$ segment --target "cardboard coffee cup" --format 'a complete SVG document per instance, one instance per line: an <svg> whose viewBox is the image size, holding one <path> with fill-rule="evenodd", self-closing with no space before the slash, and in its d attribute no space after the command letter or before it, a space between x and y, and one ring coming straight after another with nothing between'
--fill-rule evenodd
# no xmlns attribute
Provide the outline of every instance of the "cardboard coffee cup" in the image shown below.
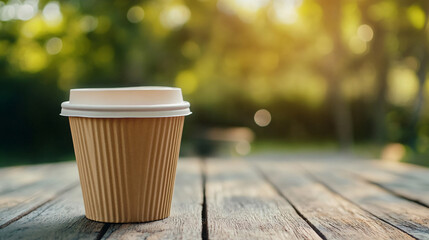
<svg viewBox="0 0 429 240"><path fill-rule="evenodd" d="M60 115L69 117L70 125L83 195L86 217L95 221L116 223L153 221L168 217L170 213L177 161L179 154L182 131L185 116L191 114L188 102L183 101L181 89L165 87L134 87L132 88L75 89L70 90L70 101L62 103L62 110Z"/></svg>

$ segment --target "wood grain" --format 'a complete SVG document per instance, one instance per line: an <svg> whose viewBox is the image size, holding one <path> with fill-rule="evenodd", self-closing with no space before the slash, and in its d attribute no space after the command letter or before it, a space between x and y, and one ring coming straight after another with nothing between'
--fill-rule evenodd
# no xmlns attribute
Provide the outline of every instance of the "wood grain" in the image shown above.
<svg viewBox="0 0 429 240"><path fill-rule="evenodd" d="M373 167L374 168L400 175L411 178L414 178L420 181L425 183L429 183L429 169L426 167L419 166L406 163L398 162L392 162L376 160L372 160L374 161L366 161L364 162L369 162Z"/></svg>
<svg viewBox="0 0 429 240"><path fill-rule="evenodd" d="M346 172L331 167L327 164L313 164L309 165L304 165L306 169L312 173L312 175L339 194L365 210L417 238L425 239L429 239L429 208L417 204L398 197L370 183L355 178Z"/></svg>
<svg viewBox="0 0 429 240"><path fill-rule="evenodd" d="M292 163L284 162L280 163L268 162L264 162L256 165L262 170L269 180L275 184L278 188L305 217L328 239L413 239L413 238L388 224L382 221L334 193L330 191L325 187L306 176L302 169L298 166Z"/></svg>
<svg viewBox="0 0 429 240"><path fill-rule="evenodd" d="M429 207L429 170L418 167L413 167L408 164L394 163L390 163L362 161L363 162L355 162L353 168L348 168L348 170L363 178L379 185L384 188L389 190L396 194L415 201L420 202Z"/></svg>
<svg viewBox="0 0 429 240"><path fill-rule="evenodd" d="M428 203L429 179L429 169L400 164L369 161L349 161L345 158L340 160L327 159L318 161L271 161L267 160L249 163L242 160L224 160L210 159L204 163L197 159L180 159L178 167L171 214L169 218L159 221L137 224L105 224L87 220L84 216L83 202L75 163L65 163L6 168L0 169L0 240L7 239L102 239L196 239L205 238L202 226L207 226L209 239L321 239L389 239L429 239L429 208L423 206ZM207 216L206 225L202 224L204 181Z"/></svg>
<svg viewBox="0 0 429 240"><path fill-rule="evenodd" d="M247 162L238 160L224 161L213 159L207 161L206 166L206 192L208 235L209 239L321 239L306 222L299 216L288 202L280 196L277 193Z"/></svg>
<svg viewBox="0 0 429 240"><path fill-rule="evenodd" d="M203 186L201 168L201 164L199 159L180 159L178 165L171 212L171 216L163 220L139 224L115 224L111 226L103 237L103 239L190 239L197 239L201 238L202 222L201 218L202 214L203 192Z"/></svg>
<svg viewBox="0 0 429 240"><path fill-rule="evenodd" d="M30 167L27 169L21 169L19 168L13 169L5 181L16 188L12 189L3 186L3 192L0 196L0 228L5 226L18 217L24 215L55 197L62 192L74 186L78 186L78 176L76 164L73 162L66 163L37 167Z"/></svg>
<svg viewBox="0 0 429 240"><path fill-rule="evenodd" d="M44 180L49 174L58 169L69 168L74 163L68 162L62 162L64 163L46 164L42 164L22 166L8 167L4 168L0 168L0 195L2 195L12 191L16 191L20 188L31 185Z"/></svg>
<svg viewBox="0 0 429 240"><path fill-rule="evenodd" d="M69 191L61 195L57 198L49 202L25 216L5 227L0 230L0 239L7 239L9 240L20 239L95 239L105 224L92 221L85 218L84 213L84 209L81 191L79 185Z"/></svg>

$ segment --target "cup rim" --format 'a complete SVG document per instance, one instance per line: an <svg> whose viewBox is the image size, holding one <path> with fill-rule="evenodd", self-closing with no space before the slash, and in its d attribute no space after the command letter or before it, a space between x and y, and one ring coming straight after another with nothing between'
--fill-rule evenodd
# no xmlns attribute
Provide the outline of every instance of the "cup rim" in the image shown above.
<svg viewBox="0 0 429 240"><path fill-rule="evenodd" d="M158 117L185 116L191 114L189 102L183 100L181 89L175 87L153 86L139 86L137 87L103 88L79 88L70 90L70 100L66 101L61 104L61 116L92 117L110 118L147 117Z"/></svg>

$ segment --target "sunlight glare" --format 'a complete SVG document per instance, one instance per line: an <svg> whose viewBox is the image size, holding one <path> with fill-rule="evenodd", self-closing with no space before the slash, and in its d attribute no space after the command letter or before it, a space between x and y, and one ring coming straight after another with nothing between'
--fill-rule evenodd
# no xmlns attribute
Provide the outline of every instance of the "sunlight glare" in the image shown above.
<svg viewBox="0 0 429 240"><path fill-rule="evenodd" d="M273 3L272 15L271 16L274 20L280 23L288 25L291 24L295 23L298 19L298 17L297 8L302 4L302 0L274 0Z"/></svg>
<svg viewBox="0 0 429 240"><path fill-rule="evenodd" d="M9 4L1 8L1 20L3 21L7 21L11 20L15 18L15 7Z"/></svg>
<svg viewBox="0 0 429 240"><path fill-rule="evenodd" d="M60 4L57 2L50 2L44 6L42 13L44 18L47 24L52 25L58 25L62 20L62 14L60 10Z"/></svg>
<svg viewBox="0 0 429 240"><path fill-rule="evenodd" d="M27 20L31 19L34 15L35 13L34 9L31 5L27 4L24 4L18 8L17 14L17 18L21 20Z"/></svg>
<svg viewBox="0 0 429 240"><path fill-rule="evenodd" d="M165 27L169 29L177 29L184 25L190 18L191 17L191 13L188 7L184 5L176 5L174 6L170 6L165 9L161 12L160 18L161 24Z"/></svg>
<svg viewBox="0 0 429 240"><path fill-rule="evenodd" d="M234 0L230 1L226 0L218 0L217 5L218 9L225 13L237 15L243 22L247 22L249 23L254 21L260 9L261 9L267 5L271 1L267 0Z"/></svg>

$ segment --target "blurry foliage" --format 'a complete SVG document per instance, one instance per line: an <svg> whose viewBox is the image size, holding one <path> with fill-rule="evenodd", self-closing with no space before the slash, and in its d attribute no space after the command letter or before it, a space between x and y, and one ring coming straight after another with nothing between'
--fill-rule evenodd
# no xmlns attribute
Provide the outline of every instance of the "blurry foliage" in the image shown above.
<svg viewBox="0 0 429 240"><path fill-rule="evenodd" d="M332 114L333 108L329 101L331 94L338 92L339 97L351 114L352 139L366 141L376 138L382 142L396 141L411 145L418 152L429 152L429 112L424 104L429 92L426 80L428 38L427 19L429 7L427 1L365 0L354 1L336 0L206 0L120 1L68 0L59 2L42 0L13 0L5 2L0 0L0 108L2 115L0 122L0 152L5 154L16 153L46 158L72 152L72 145L66 118L59 117L60 103L67 99L69 88L86 87L109 87L147 85L177 86L182 88L185 99L190 101L194 114L187 119L184 136L187 141L198 128L214 126L246 126L254 130L258 139L317 140L334 140L341 129ZM258 127L253 120L255 112L263 108L271 112L272 120L267 127ZM335 3L339 9L340 22L329 22L334 13L328 12ZM326 71L329 67L335 69L334 73L341 81L332 84ZM339 42L332 36L337 25L339 30ZM373 132L380 132L375 138Z"/></svg>

